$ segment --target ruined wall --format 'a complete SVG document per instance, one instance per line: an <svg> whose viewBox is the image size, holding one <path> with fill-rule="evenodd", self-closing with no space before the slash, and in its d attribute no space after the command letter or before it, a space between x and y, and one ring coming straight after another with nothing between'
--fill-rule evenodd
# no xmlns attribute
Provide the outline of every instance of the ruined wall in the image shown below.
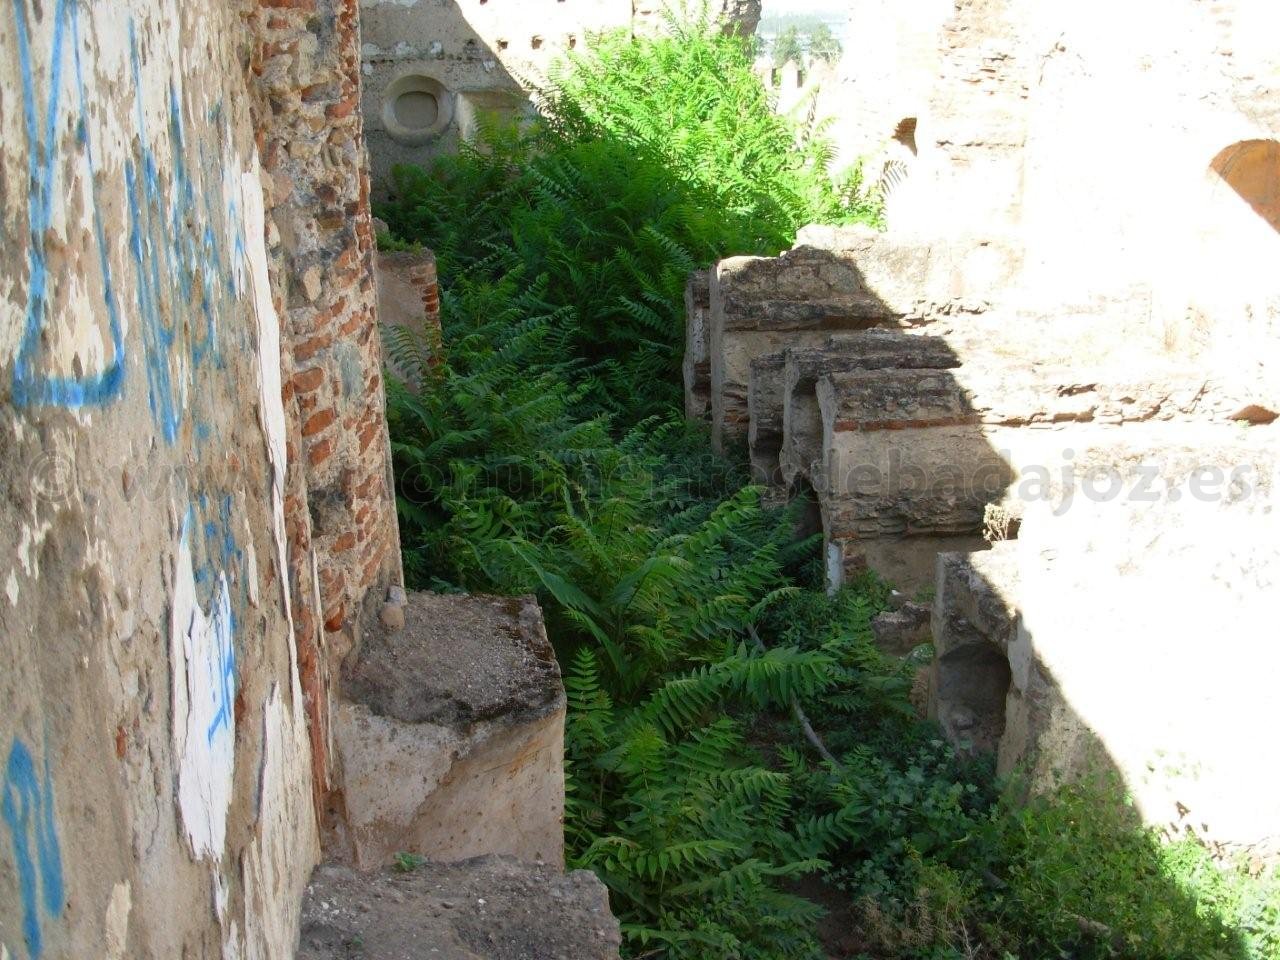
<svg viewBox="0 0 1280 960"><path fill-rule="evenodd" d="M10 0L0 7L0 484L0 757L5 761L0 835L0 956L19 958L292 957L302 887L319 851L316 809L325 784L324 669L328 646L398 572L385 447L358 108L358 41L354 0L263 0L219 5L150 0L88 5L68 0Z"/></svg>
<svg viewBox="0 0 1280 960"><path fill-rule="evenodd" d="M494 112L514 119L530 112L529 92L545 81L554 63L582 45L590 35L619 30L655 31L664 24L663 3L652 0L364 0L362 6L363 34L364 112L375 187L386 188L394 163L419 163L439 153L455 151L460 143L475 136L479 115ZM715 0L708 9L745 34L753 33L760 16L759 0Z"/></svg>
<svg viewBox="0 0 1280 960"><path fill-rule="evenodd" d="M996 754L1001 774L1023 764L1035 789L1097 765L1121 775L1148 823L1262 860L1280 858L1280 816L1275 767L1257 760L1276 709L1274 623L1279 615L1276 452L1280 418L1280 55L1275 46L1280 9L1261 0L1043 4L998 0L955 0L937 31L933 52L921 52L917 5L882 6L881 37L902 44L857 78L878 83L900 68L906 93L886 92L885 102L921 105L913 137L919 154L891 193L888 233L811 227L779 258L730 258L713 267L705 328L710 404L690 393L691 408L710 408L714 438L745 433L757 478L789 494L811 492L821 513L831 587L870 566L910 593L933 586L932 713L960 748ZM880 108L854 100L852 126L876 130Z"/></svg>
<svg viewBox="0 0 1280 960"><path fill-rule="evenodd" d="M266 7L254 70L268 105L260 129L268 211L268 243L280 270L277 301L286 343L284 398L293 427L288 438L288 461L297 465L285 505L291 548L293 582L303 598L295 625L304 687L311 713L319 795L329 781L328 699L336 665L357 642L362 618L376 615L389 587L402 582L386 426L380 343L375 316L374 246L360 104L359 56L360 26L357 0L263 0Z"/></svg>
<svg viewBox="0 0 1280 960"><path fill-rule="evenodd" d="M1036 311L1067 303L1112 313L1137 336L1174 351L1274 375L1280 318L1280 284L1272 267L1280 256L1280 236L1274 213L1280 155L1280 57L1270 40L1280 28L1280 9L1259 0L1224 2L1142 0L1119 8L1096 0L1067 6L1017 4L1006 0L960 0L940 34L941 67L918 132L919 165L903 190L912 200L893 213L893 228L954 238L1003 233L1016 235L1025 253L1023 278L1010 301Z"/></svg>
<svg viewBox="0 0 1280 960"><path fill-rule="evenodd" d="M915 137L916 124L925 111L938 74L940 59L938 37L942 25L953 11L953 0L849 0L849 25L845 33L844 50L834 76L824 82L816 98L815 116L829 124L828 133L836 149L836 169L862 161L867 180L885 187L891 204L897 204L894 186L914 168L917 152Z"/></svg>

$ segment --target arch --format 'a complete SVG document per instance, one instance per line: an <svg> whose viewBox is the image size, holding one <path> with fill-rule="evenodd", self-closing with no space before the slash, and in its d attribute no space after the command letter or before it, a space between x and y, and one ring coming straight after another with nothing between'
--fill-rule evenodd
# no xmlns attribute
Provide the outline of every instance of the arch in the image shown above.
<svg viewBox="0 0 1280 960"><path fill-rule="evenodd" d="M382 120L387 133L396 141L409 146L419 146L427 143L442 133L453 120L453 99L449 90L435 78L419 74L408 74L400 77L387 86L383 93Z"/></svg>
<svg viewBox="0 0 1280 960"><path fill-rule="evenodd" d="M1211 170L1276 231L1280 234L1280 141L1265 139L1239 141L1219 152L1210 165Z"/></svg>

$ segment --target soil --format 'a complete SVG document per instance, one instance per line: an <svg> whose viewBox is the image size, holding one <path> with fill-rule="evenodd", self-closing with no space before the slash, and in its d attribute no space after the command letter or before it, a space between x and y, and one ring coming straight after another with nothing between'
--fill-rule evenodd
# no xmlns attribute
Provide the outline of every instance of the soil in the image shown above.
<svg viewBox="0 0 1280 960"><path fill-rule="evenodd" d="M593 874L582 870L563 875L546 866L524 864L510 858L484 857L453 864L424 863L405 871L362 875L338 864L318 867L304 900L298 960L618 960L621 940L618 923L609 912L607 890Z"/></svg>

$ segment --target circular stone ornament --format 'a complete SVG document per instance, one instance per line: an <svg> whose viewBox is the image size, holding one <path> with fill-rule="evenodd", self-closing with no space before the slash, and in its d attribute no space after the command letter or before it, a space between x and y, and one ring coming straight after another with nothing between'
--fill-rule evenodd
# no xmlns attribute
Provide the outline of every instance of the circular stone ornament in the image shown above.
<svg viewBox="0 0 1280 960"><path fill-rule="evenodd" d="M381 115L385 129L395 141L410 146L421 146L439 135L452 123L454 109L453 96L439 80L420 74L408 74L393 81L384 89Z"/></svg>

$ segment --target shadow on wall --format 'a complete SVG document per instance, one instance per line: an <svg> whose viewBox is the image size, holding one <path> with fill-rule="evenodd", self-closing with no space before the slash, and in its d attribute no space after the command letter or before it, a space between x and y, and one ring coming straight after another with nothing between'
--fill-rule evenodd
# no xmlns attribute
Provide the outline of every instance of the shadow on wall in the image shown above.
<svg viewBox="0 0 1280 960"><path fill-rule="evenodd" d="M554 63L575 49L591 34L632 29L633 5L631 0L368 0L362 5L364 109L374 188L381 194L389 187L392 165L409 162L422 164L437 155L455 151L460 144L475 137L482 114L497 113L511 120L531 112L530 93L543 84Z"/></svg>
<svg viewBox="0 0 1280 960"><path fill-rule="evenodd" d="M529 77L519 77L508 68L510 47L500 40L498 51L483 37L484 29L471 24L466 6L459 0L441 0L406 4L397 0L377 0L362 6L362 55L364 128L375 195L385 196L392 187L391 168L402 163L426 164L434 156L455 151L461 143L475 137L481 114L496 113L513 118L530 109L525 90L531 86ZM541 59L545 41L535 33L523 39L530 54Z"/></svg>
<svg viewBox="0 0 1280 960"><path fill-rule="evenodd" d="M1249 140L1236 143L1225 149L1214 158L1210 168L1275 231L1280 232L1280 143L1275 140Z"/></svg>
<svg viewBox="0 0 1280 960"><path fill-rule="evenodd" d="M1033 957L1076 941L1124 955L1152 956L1174 945L1160 926L1172 917L1190 949L1220 948L1219 957L1249 958L1245 937L1199 905L1170 872L1171 857L1143 828L1143 818L1171 839L1203 840L1215 854L1217 836L1257 825L1249 819L1266 801L1219 802L1219 792L1268 794L1267 774L1242 779L1237 750L1223 743L1250 712L1213 699L1199 647L1205 616L1159 599L1175 583L1191 605L1207 596L1197 577L1221 579L1220 554L1208 513L1159 506L1112 513L1107 505L1085 504L1062 518L1031 510L1004 528L1014 538L978 553L945 553L939 558L934 613L937 648L929 711L953 743L996 758L998 769L1031 795L1062 795L1052 812L1031 822L1056 824L1064 833L1056 842L1031 835L1005 849L1014 862L995 867L1003 884L990 893L1037 904L1047 929L1023 932L1045 939L1020 945ZM927 552L947 548L947 537L973 533L1022 496L1027 464L1051 464L1056 473L1073 446L1082 458L1123 474L1135 457L1144 465L1169 456L1163 439L1136 426L1089 432L1089 424L1026 448L996 423L1018 383L993 384L972 362L972 345L957 347L953 369L867 371L833 376L844 416L883 413L857 410L859 383L867 396L885 397L884 407L942 423L931 427L861 421L845 457L846 474L862 472L877 483L876 529L896 527L908 566L916 543ZM1166 522L1180 530L1198 517L1208 521L1189 536L1160 539ZM1144 547L1153 542L1171 551L1167 563L1144 564ZM1238 514L1217 532L1223 538L1247 537ZM852 503L864 524L870 496ZM1105 889L1120 878L1134 878L1132 889ZM873 554L881 564L894 548L887 543ZM1090 551L1094 539L1123 541ZM1145 948L1134 953L1129 937L1141 938ZM1266 692L1246 683L1250 699ZM1231 755L1216 771L1217 751Z"/></svg>
<svg viewBox="0 0 1280 960"><path fill-rule="evenodd" d="M1206 689L1202 620L1225 604L1205 601L1223 576L1219 545L1250 543L1250 505L1178 504L1179 494L1149 506L1141 486L1154 465L1163 481L1183 481L1201 466L1249 462L1266 440L1230 422L1148 422L1152 410L1178 408L1179 390L1200 396L1194 377L1163 382L1156 360L1147 371L1101 370L1070 351L1031 370L992 339L1008 335L1007 326L980 318L908 330L900 328L910 308L904 290L922 290L930 250L897 246L886 256L883 236L854 235L840 253L803 245L776 258L735 258L719 263L711 292L712 409L722 443L730 446L748 432L755 479L803 496L811 485L821 506L830 582L841 583L869 567L899 585L923 582L936 569L934 632L937 648L930 711L950 740L969 752L996 756L1000 773L1019 776L1038 795L1081 780L1106 793L1068 795L1054 854L1039 836L1016 844L1006 880L1037 900L1047 926L1043 948L1134 935L1159 945L1163 918L1174 917L1193 950L1212 943L1224 957L1245 957L1244 938L1203 913L1169 870L1166 852L1140 827L1139 811L1173 838L1253 839L1267 802L1220 802L1219 792L1267 794L1266 779L1225 743L1242 718L1233 701ZM1128 503L1094 502L1086 492L1093 467L1122 482ZM1186 598L1187 609L1160 597L1175 583ZM995 544L969 553L985 528ZM1118 877L1131 878L1132 888L1108 890ZM1040 867L1063 870L1070 875L1034 876ZM1137 927L1112 929L1120 914ZM1146 559L1151 543L1168 557Z"/></svg>

